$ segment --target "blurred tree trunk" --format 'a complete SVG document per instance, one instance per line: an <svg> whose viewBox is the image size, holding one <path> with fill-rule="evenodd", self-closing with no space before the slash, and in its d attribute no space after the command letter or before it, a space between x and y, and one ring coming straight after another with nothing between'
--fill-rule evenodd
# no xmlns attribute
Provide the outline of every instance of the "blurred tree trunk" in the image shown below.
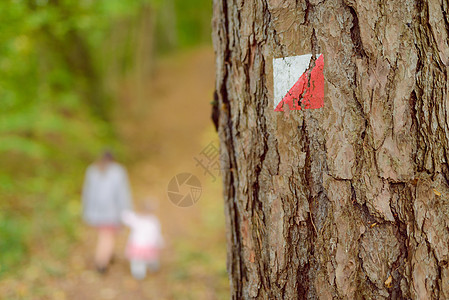
<svg viewBox="0 0 449 300"><path fill-rule="evenodd" d="M63 40L59 40L59 48L70 70L75 74L82 78L84 84L80 86L80 90L83 95L86 102L95 116L105 120L109 120L111 104L109 104L107 93L104 91L103 80L97 66L95 66L93 57L86 40L80 33L75 30L71 30Z"/></svg>
<svg viewBox="0 0 449 300"><path fill-rule="evenodd" d="M449 299L449 171L448 167L449 131L448 65L449 61L447 0L401 1L365 0L260 0L256 1L214 0L213 37L217 60L217 95L218 129L221 145L228 247L228 268L233 299L384 299ZM306 54L324 53L325 100L323 108L279 113L273 111L272 58Z"/></svg>
<svg viewBox="0 0 449 300"><path fill-rule="evenodd" d="M158 40L159 43L163 44L165 48L172 50L178 46L178 40L177 23L176 25L177 17L175 5L174 0L164 0L161 5L159 10L159 14L160 18L159 19L160 25L161 35Z"/></svg>
<svg viewBox="0 0 449 300"><path fill-rule="evenodd" d="M156 17L154 10L148 5L147 5L142 8L138 25L137 26L136 44L134 66L134 81L135 83L134 92L137 103L135 107L136 111L142 112L142 106L148 104L148 100L147 96L148 90L148 85L147 87L149 77L152 73L154 60L154 40Z"/></svg>
<svg viewBox="0 0 449 300"><path fill-rule="evenodd" d="M153 10L148 4L142 8L140 18L140 23L138 26L138 33L136 43L136 54L135 65L137 76L136 80L142 82L146 82L153 69L154 51L154 29L156 20L156 15Z"/></svg>
<svg viewBox="0 0 449 300"><path fill-rule="evenodd" d="M41 29L43 38L43 45L51 47L53 53L57 54L71 72L79 78L79 85L73 88L79 91L90 109L93 115L104 120L109 120L110 116L110 106L103 86L103 82L97 66L95 66L93 56L86 39L76 28L70 28L65 35L61 35L55 34L55 31L50 24L44 24ZM68 17L73 13L66 8L60 1L52 0L48 2L57 9L62 14ZM37 2L29 1L27 6L33 11L39 10ZM50 58L55 60L55 57Z"/></svg>

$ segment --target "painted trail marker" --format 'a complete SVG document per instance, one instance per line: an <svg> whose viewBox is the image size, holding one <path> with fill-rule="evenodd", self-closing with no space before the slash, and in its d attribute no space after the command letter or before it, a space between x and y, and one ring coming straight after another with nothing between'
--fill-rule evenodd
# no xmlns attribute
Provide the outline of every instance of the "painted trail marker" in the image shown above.
<svg viewBox="0 0 449 300"><path fill-rule="evenodd" d="M274 104L274 111L283 111L284 103L288 105L290 110L313 109L317 109L324 106L324 77L323 73L324 59L323 54L319 55L315 62L315 66L309 70L310 61L311 63L312 53L304 55L273 59Z"/></svg>

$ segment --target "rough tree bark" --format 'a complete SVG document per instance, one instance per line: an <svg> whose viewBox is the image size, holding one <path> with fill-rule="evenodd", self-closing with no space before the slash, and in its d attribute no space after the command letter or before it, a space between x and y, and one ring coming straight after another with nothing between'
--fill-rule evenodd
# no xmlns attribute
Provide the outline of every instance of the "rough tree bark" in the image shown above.
<svg viewBox="0 0 449 300"><path fill-rule="evenodd" d="M448 43L449 25L448 0L247 0L214 0L213 34L217 68L215 113L221 145L228 248L228 268L233 299L289 299L449 299L449 152ZM281 112L273 112L272 58L306 54L324 53L325 100L322 109Z"/></svg>

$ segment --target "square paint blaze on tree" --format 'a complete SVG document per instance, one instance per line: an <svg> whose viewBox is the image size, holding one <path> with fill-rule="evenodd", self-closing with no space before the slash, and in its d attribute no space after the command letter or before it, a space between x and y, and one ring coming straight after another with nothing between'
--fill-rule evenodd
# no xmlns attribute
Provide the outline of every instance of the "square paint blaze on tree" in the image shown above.
<svg viewBox="0 0 449 300"><path fill-rule="evenodd" d="M312 64L312 53L303 55L280 58L273 59L274 104L274 111L283 111L284 104L288 105L290 110L313 109L317 109L324 106L324 77L323 73L324 59L323 55L319 54L317 59Z"/></svg>

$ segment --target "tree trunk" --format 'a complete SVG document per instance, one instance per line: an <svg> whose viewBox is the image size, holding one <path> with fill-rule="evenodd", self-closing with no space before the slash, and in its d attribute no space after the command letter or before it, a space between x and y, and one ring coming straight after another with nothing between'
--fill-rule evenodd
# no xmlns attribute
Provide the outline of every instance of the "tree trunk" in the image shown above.
<svg viewBox="0 0 449 300"><path fill-rule="evenodd" d="M214 0L213 34L217 68L216 90L218 102L215 106L221 147L228 248L228 268L233 299L404 299L449 299L449 152L449 113L448 80L449 51L448 42L449 22L447 0L399 1L377 0L251 0ZM307 54L324 54L324 108L276 112L273 108L273 58Z"/></svg>

